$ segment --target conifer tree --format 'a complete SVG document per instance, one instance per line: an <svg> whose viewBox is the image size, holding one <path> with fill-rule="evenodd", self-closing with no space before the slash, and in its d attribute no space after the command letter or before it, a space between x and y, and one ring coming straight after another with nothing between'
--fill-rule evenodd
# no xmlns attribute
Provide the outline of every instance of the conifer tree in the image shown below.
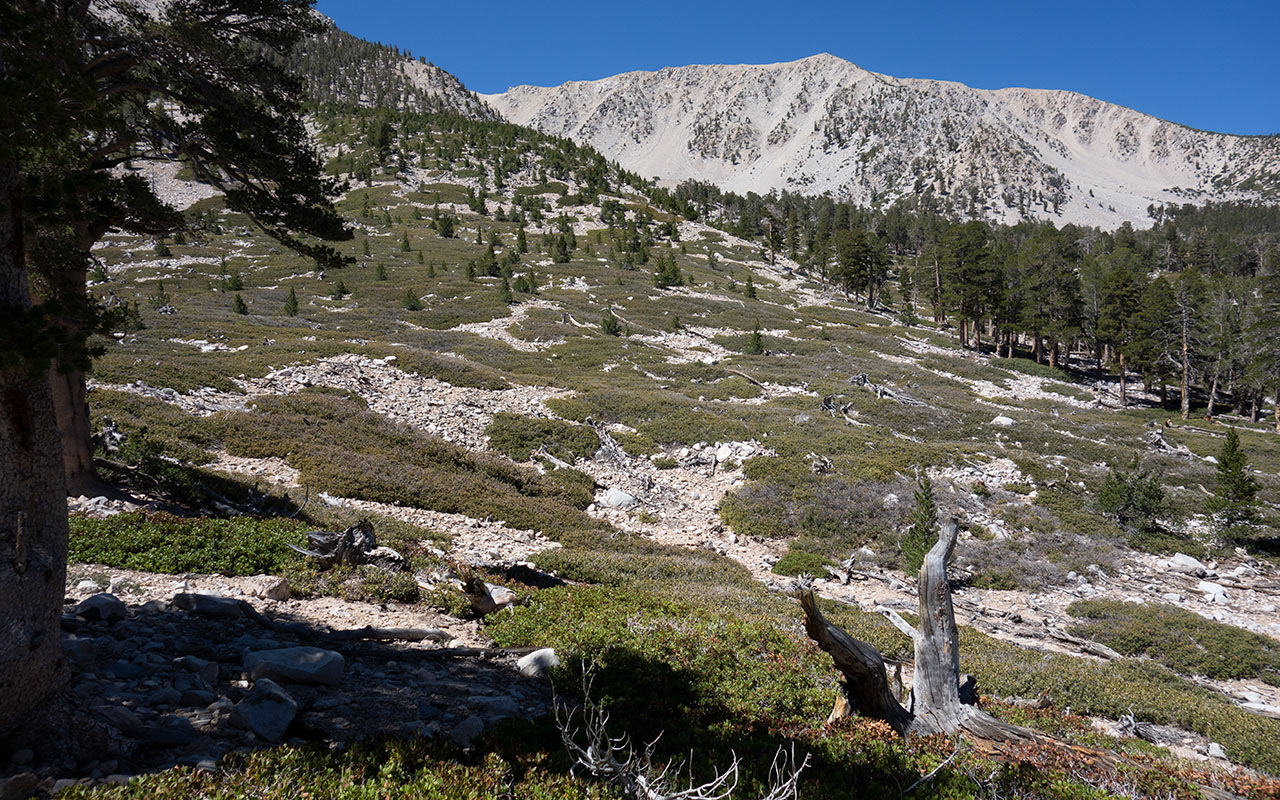
<svg viewBox="0 0 1280 800"><path fill-rule="evenodd" d="M287 298L284 304L284 312L287 316L292 317L296 316L298 312L298 302L295 289L291 287Z"/></svg>
<svg viewBox="0 0 1280 800"><path fill-rule="evenodd" d="M759 324L756 322L751 333L746 347L744 353L750 355L759 355L764 353L764 347L763 338L759 328Z"/></svg>
<svg viewBox="0 0 1280 800"><path fill-rule="evenodd" d="M909 517L910 525L899 538L899 547L902 558L901 568L909 574L918 572L927 553L937 539L937 508L932 483L925 469L916 467L915 505Z"/></svg>
<svg viewBox="0 0 1280 800"><path fill-rule="evenodd" d="M376 266L375 275L375 279L378 281L384 281L388 280L387 272L384 264L380 263Z"/></svg>
<svg viewBox="0 0 1280 800"><path fill-rule="evenodd" d="M1240 448L1238 434L1234 428L1229 428L1226 439L1218 455L1215 493L1205 504L1205 511L1213 520L1215 528L1222 535L1238 535L1247 531L1256 521L1256 496L1259 489L1258 483L1249 472L1244 453Z"/></svg>
<svg viewBox="0 0 1280 800"><path fill-rule="evenodd" d="M233 311L237 314L244 315L248 315L248 308L241 295L238 293L234 295L232 306Z"/></svg>
<svg viewBox="0 0 1280 800"><path fill-rule="evenodd" d="M606 335L613 336L620 336L621 332L621 324L618 318L613 313L611 308L606 307L601 319L601 329Z"/></svg>
<svg viewBox="0 0 1280 800"><path fill-rule="evenodd" d="M417 311L422 310L423 307L421 302L415 293L411 290L407 290L404 298L402 302L404 309L411 311Z"/></svg>

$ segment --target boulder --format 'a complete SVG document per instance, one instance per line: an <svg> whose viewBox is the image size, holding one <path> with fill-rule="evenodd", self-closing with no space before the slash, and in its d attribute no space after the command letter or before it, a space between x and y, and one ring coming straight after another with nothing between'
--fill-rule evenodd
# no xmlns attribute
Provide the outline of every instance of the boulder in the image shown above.
<svg viewBox="0 0 1280 800"><path fill-rule="evenodd" d="M332 685L340 684L344 671L344 660L342 655L336 652L308 646L299 646L272 650L251 652L245 656L245 669L253 680L263 678L298 683Z"/></svg>
<svg viewBox="0 0 1280 800"><path fill-rule="evenodd" d="M1200 581L1197 586L1197 590L1204 593L1206 600L1216 603L1225 604L1228 602L1226 590L1222 585L1208 581Z"/></svg>
<svg viewBox="0 0 1280 800"><path fill-rule="evenodd" d="M734 454L733 449L728 445L721 445L716 451L715 455L716 461L722 463L729 460Z"/></svg>
<svg viewBox="0 0 1280 800"><path fill-rule="evenodd" d="M1196 558L1190 556L1179 552L1174 555L1170 560L1169 564L1171 570L1181 573L1202 577L1207 574L1208 570L1206 566Z"/></svg>
<svg viewBox="0 0 1280 800"><path fill-rule="evenodd" d="M39 779L34 773L24 772L0 780L0 800L25 800L33 795L39 783Z"/></svg>
<svg viewBox="0 0 1280 800"><path fill-rule="evenodd" d="M447 736L454 744L460 747L468 747L474 739L484 729L484 722L479 716L471 715L460 722L448 731Z"/></svg>
<svg viewBox="0 0 1280 800"><path fill-rule="evenodd" d="M96 655L96 647L93 639L64 636L62 643L64 655L72 662L82 667L91 663Z"/></svg>
<svg viewBox="0 0 1280 800"><path fill-rule="evenodd" d="M298 704L283 688L270 679L264 678L255 682L253 687L245 697L232 708L231 721L235 724L249 730L262 739L268 742L279 742L297 713Z"/></svg>
<svg viewBox="0 0 1280 800"><path fill-rule="evenodd" d="M174 659L173 663L186 668L208 683L212 683L219 677L219 667L217 663L208 661L195 656L188 655Z"/></svg>
<svg viewBox="0 0 1280 800"><path fill-rule="evenodd" d="M228 619L237 618L243 615L243 611L240 600L216 595L189 593L180 593L173 596L173 605L180 609L202 616L218 619Z"/></svg>
<svg viewBox="0 0 1280 800"><path fill-rule="evenodd" d="M616 508L627 508L636 505L639 501L632 495L622 490L615 488L610 488L607 492L605 498L605 503L610 506Z"/></svg>
<svg viewBox="0 0 1280 800"><path fill-rule="evenodd" d="M517 666L521 673L527 676L534 677L545 676L551 669L560 665L561 663L554 649L550 648L543 648L527 654L518 659Z"/></svg>
<svg viewBox="0 0 1280 800"><path fill-rule="evenodd" d="M111 624L125 619L127 612L127 606L114 595L107 593L99 593L85 599L75 606L74 611L75 615L89 622L103 621Z"/></svg>
<svg viewBox="0 0 1280 800"><path fill-rule="evenodd" d="M1216 742L1210 742L1207 751L1209 757L1215 759L1226 760L1227 756L1222 746Z"/></svg>
<svg viewBox="0 0 1280 800"><path fill-rule="evenodd" d="M1011 427L1017 423L1014 419L1004 415L999 415L991 420L990 424L999 427Z"/></svg>
<svg viewBox="0 0 1280 800"><path fill-rule="evenodd" d="M284 601L290 599L291 593L288 581L282 577L272 576L260 576L254 583L250 590L253 597L277 601Z"/></svg>

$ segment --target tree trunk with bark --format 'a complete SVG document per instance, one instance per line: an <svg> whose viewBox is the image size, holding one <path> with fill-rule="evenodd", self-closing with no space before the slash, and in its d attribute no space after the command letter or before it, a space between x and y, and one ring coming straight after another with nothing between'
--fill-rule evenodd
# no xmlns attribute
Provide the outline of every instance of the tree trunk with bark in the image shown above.
<svg viewBox="0 0 1280 800"><path fill-rule="evenodd" d="M44 364L36 366L15 342L0 362L0 554L0 732L9 728L59 685L63 674L60 622L65 579L68 530L62 449L55 419L49 373ZM0 313L11 320L30 319L31 295L26 271L18 171L15 161L0 162Z"/></svg>
<svg viewBox="0 0 1280 800"><path fill-rule="evenodd" d="M63 453L65 477L68 496L97 496L109 491L109 487L97 476L93 462L92 441L85 375L82 370L61 371L55 367L50 370L52 397Z"/></svg>
<svg viewBox="0 0 1280 800"><path fill-rule="evenodd" d="M911 709L903 708L890 689L883 658L874 647L853 637L824 618L811 591L801 597L807 633L829 655L845 678L843 688L851 709L886 722L902 735L965 732L983 739L1020 742L1039 741L1038 734L1000 721L978 709L973 703L961 701L958 634L946 571L956 543L958 528L954 519L942 525L938 540L926 556L919 574L919 628L914 632L915 662Z"/></svg>

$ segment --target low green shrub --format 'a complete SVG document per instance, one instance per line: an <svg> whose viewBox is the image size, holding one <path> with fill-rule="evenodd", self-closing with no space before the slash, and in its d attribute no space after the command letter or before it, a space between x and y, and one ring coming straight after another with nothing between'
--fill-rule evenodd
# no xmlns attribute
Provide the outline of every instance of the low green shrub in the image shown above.
<svg viewBox="0 0 1280 800"><path fill-rule="evenodd" d="M788 552L773 566L772 570L775 574L791 576L797 576L806 574L818 577L826 577L826 565L831 564L831 560L825 557L814 553L793 549Z"/></svg>
<svg viewBox="0 0 1280 800"><path fill-rule="evenodd" d="M305 545L305 526L296 520L276 518L262 519L243 515L227 519L178 517L167 514L138 512L99 519L71 516L69 560L76 563L89 563L152 572L176 574L194 572L233 575L279 574L303 558L286 544Z"/></svg>
<svg viewBox="0 0 1280 800"><path fill-rule="evenodd" d="M1001 358L990 359L990 366L1068 384L1072 383L1072 377L1062 370L1040 364L1033 360L1024 358Z"/></svg>
<svg viewBox="0 0 1280 800"><path fill-rule="evenodd" d="M492 448L518 462L528 461L534 453L544 447L553 456L571 463L579 458L588 458L599 449L599 438L594 430L586 426L554 419L528 417L500 411L486 430Z"/></svg>
<svg viewBox="0 0 1280 800"><path fill-rule="evenodd" d="M1148 657L1184 675L1198 675L1222 680L1241 679L1258 679L1280 687L1280 642L1269 637L1204 618L1191 612L1164 604L1141 604L1099 600L1081 600L1068 607L1068 613L1082 620L1070 629L1074 634L1100 642L1126 655Z"/></svg>

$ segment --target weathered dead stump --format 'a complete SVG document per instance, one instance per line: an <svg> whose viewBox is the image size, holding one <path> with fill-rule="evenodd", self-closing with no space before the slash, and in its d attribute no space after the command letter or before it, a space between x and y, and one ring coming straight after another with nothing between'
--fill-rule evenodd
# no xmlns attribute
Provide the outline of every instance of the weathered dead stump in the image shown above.
<svg viewBox="0 0 1280 800"><path fill-rule="evenodd" d="M883 656L871 645L856 639L824 618L811 591L801 597L807 633L831 657L844 677L843 689L851 710L884 721L903 735L965 732L982 739L1021 742L1039 741L1041 737L1031 731L1004 723L977 708L972 678L964 675L964 700L959 665L958 634L946 570L957 540L957 525L953 519L942 526L938 541L926 556L919 574L919 627L910 631L915 643L915 667L910 708L904 708L891 690Z"/></svg>
<svg viewBox="0 0 1280 800"><path fill-rule="evenodd" d="M341 532L315 531L307 533L308 549L290 545L292 549L316 559L321 569L326 570L339 565L354 567L367 564L391 572L408 570L408 562L401 554L389 547L378 546L371 521L362 519L354 525Z"/></svg>

